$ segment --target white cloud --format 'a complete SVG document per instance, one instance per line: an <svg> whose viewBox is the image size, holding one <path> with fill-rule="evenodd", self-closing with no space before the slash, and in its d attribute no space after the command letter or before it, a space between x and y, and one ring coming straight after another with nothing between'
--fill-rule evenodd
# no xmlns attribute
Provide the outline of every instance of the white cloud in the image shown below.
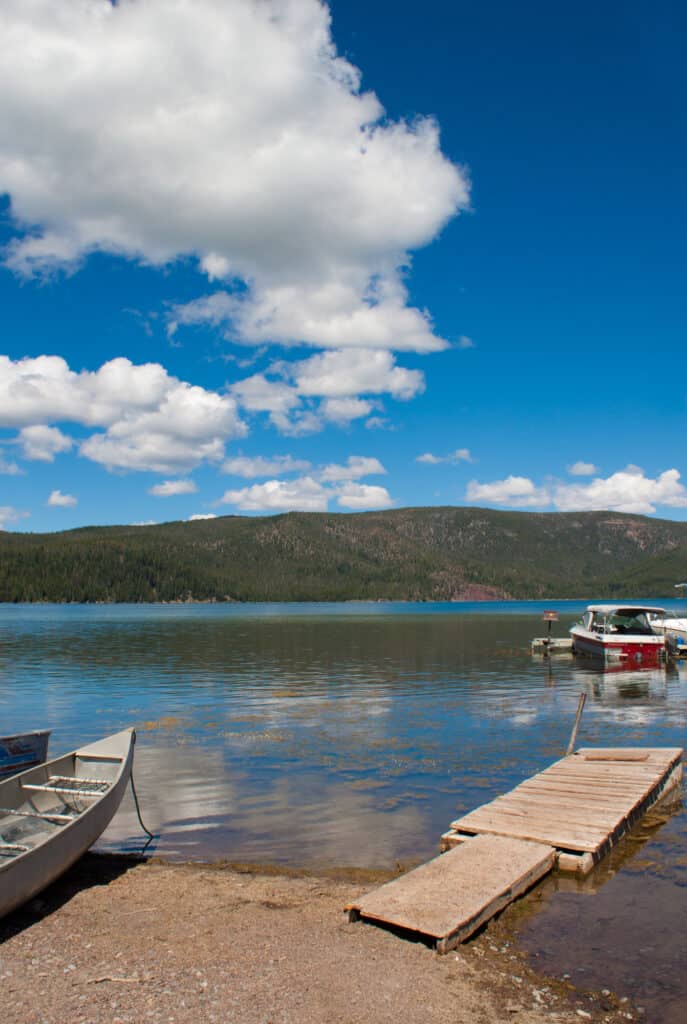
<svg viewBox="0 0 687 1024"><path fill-rule="evenodd" d="M474 348L475 346L473 339L465 335L461 335L458 340L457 347L464 350Z"/></svg>
<svg viewBox="0 0 687 1024"><path fill-rule="evenodd" d="M80 443L80 454L113 469L135 469L166 473L185 472L203 461L220 462L224 456L224 442L229 439L244 436L248 429L239 417L236 400L231 396L205 390L172 377L160 364L135 365L125 358L112 359L95 371L73 372L61 357L46 356L14 362L0 355L0 427L22 427L18 439L33 459L66 449L68 438L58 430L47 430L47 424L62 421L78 423L86 427L105 426L106 432L93 434Z"/></svg>
<svg viewBox="0 0 687 1024"><path fill-rule="evenodd" d="M0 506L0 530L6 530L8 524L18 521L23 518L29 517L30 513L25 511L21 511L11 506Z"/></svg>
<svg viewBox="0 0 687 1024"><path fill-rule="evenodd" d="M250 412L267 412L271 414L271 418L279 423L288 422L288 415L296 407L300 406L300 399L295 389L282 381L273 381L266 378L264 374L259 373L231 385L231 391L243 408Z"/></svg>
<svg viewBox="0 0 687 1024"><path fill-rule="evenodd" d="M94 371L73 372L62 357L43 355L36 358L27 358L14 362L5 356L0 356L0 426L20 428L61 421L77 422L89 426L108 425L133 412L155 408L178 382L159 364L134 365L126 358L113 359Z"/></svg>
<svg viewBox="0 0 687 1024"><path fill-rule="evenodd" d="M680 481L680 473L675 468L667 470L654 479L646 476L640 467L630 465L606 478L597 478L587 483L569 484L554 481L539 487L529 478L515 476L485 484L472 481L467 487L466 500L517 507L553 507L561 511L581 511L604 510L638 514L653 514L660 505L671 507L687 507L687 489Z"/></svg>
<svg viewBox="0 0 687 1024"><path fill-rule="evenodd" d="M568 467L568 473L575 476L593 476L599 472L598 468L592 463L582 461L578 461Z"/></svg>
<svg viewBox="0 0 687 1024"><path fill-rule="evenodd" d="M9 462L0 457L0 474L13 476L22 474L23 472L19 465L14 462Z"/></svg>
<svg viewBox="0 0 687 1024"><path fill-rule="evenodd" d="M384 430L391 430L395 429L386 418L379 416L372 416L366 421L365 426L366 429L375 430L375 429Z"/></svg>
<svg viewBox="0 0 687 1024"><path fill-rule="evenodd" d="M444 463L455 464L462 462L472 463L474 460L468 448L460 448L445 456L438 456L428 452L420 455L416 457L416 461L420 463L435 465Z"/></svg>
<svg viewBox="0 0 687 1024"><path fill-rule="evenodd" d="M18 435L18 440L23 450L23 454L26 459L49 462L53 462L56 455L65 452L70 451L73 446L73 440L57 428L47 426L43 424L37 424L32 426L24 427Z"/></svg>
<svg viewBox="0 0 687 1024"><path fill-rule="evenodd" d="M285 456L274 456L270 458L237 456L226 460L221 467L223 472L247 478L282 475L294 472L300 472L310 469L310 463L305 460L299 460L287 455Z"/></svg>
<svg viewBox="0 0 687 1024"><path fill-rule="evenodd" d="M187 521L191 522L194 521L208 520L213 519L218 517L215 513L198 513L190 516Z"/></svg>
<svg viewBox="0 0 687 1024"><path fill-rule="evenodd" d="M74 507L77 503L77 498L68 494L64 494L59 490L53 490L48 497L46 504L51 507Z"/></svg>
<svg viewBox="0 0 687 1024"><path fill-rule="evenodd" d="M325 347L356 346L428 351L444 347L425 312L410 307L401 277L411 251L431 242L450 218L470 203L467 175L441 155L437 123L421 116L410 122L389 120L374 93L360 91L360 72L334 51L328 8L317 0L156 0L113 4L106 0L5 0L0 10L0 90L4 99L0 130L0 191L10 195L12 215L31 232L17 237L7 252L7 263L21 275L74 265L92 251L105 251L159 265L195 254L209 278L241 280L243 288L228 299L206 299L205 314L214 323L226 313L232 333L244 342L303 342ZM199 306L191 315L175 309L171 325L200 320Z"/></svg>
<svg viewBox="0 0 687 1024"><path fill-rule="evenodd" d="M546 505L550 500L550 495L546 489L537 487L529 478L511 475L505 479L483 484L473 480L467 485L466 497L468 501L511 506L516 507L528 507Z"/></svg>
<svg viewBox="0 0 687 1024"><path fill-rule="evenodd" d="M345 465L329 464L319 473L319 478L324 482L337 482L355 480L365 476L386 474L385 468L377 458L353 455L348 457Z"/></svg>
<svg viewBox="0 0 687 1024"><path fill-rule="evenodd" d="M639 514L653 514L658 505L673 507L687 507L687 489L680 482L680 473L675 468L667 470L654 479L645 476L642 470L635 466L629 466L605 479L597 478L586 484L562 484L555 487L553 494L555 507L563 511L573 511L606 509Z"/></svg>
<svg viewBox="0 0 687 1024"><path fill-rule="evenodd" d="M408 400L424 390L424 376L421 371L405 369L396 365L394 357L390 352L360 349L325 352L289 365L287 369L301 395L331 398L339 398L365 394L377 394L388 393L397 399Z"/></svg>
<svg viewBox="0 0 687 1024"><path fill-rule="evenodd" d="M273 425L282 433L293 436L322 430L328 421L345 425L379 407L378 401L364 396L388 394L398 400L408 400L424 390L425 384L423 372L397 366L393 354L387 351L360 349L327 351L296 362L275 361L264 373L258 373L232 385L230 390L242 407L250 412L268 412Z"/></svg>
<svg viewBox="0 0 687 1024"><path fill-rule="evenodd" d="M229 490L219 499L219 503L233 505L244 511L326 511L330 493L319 483L311 477L304 477L291 481L272 480L241 489Z"/></svg>
<svg viewBox="0 0 687 1024"><path fill-rule="evenodd" d="M197 492L197 485L191 480L168 480L153 486L148 490L148 494L159 497L167 497L195 493Z"/></svg>
<svg viewBox="0 0 687 1024"><path fill-rule="evenodd" d="M367 416L375 407L374 403L364 399L352 397L348 398L333 398L325 399L322 403L320 409L323 418L327 421L342 425L347 425L353 420Z"/></svg>
<svg viewBox="0 0 687 1024"><path fill-rule="evenodd" d="M450 462L459 462L463 461L470 462L474 461L469 449L465 448L461 448L456 450L448 457Z"/></svg>
<svg viewBox="0 0 687 1024"><path fill-rule="evenodd" d="M394 503L386 488L380 486L352 483L346 483L340 490L338 496L338 502L340 506L353 509L382 509L391 507Z"/></svg>
<svg viewBox="0 0 687 1024"><path fill-rule="evenodd" d="M350 455L343 465L329 464L315 474L290 481L271 480L240 489L226 491L218 503L236 505L241 511L286 511L291 510L326 511L331 500L337 500L340 506L355 509L392 507L394 501L384 487L356 483L363 476L386 474L386 470L380 461L373 457Z"/></svg>

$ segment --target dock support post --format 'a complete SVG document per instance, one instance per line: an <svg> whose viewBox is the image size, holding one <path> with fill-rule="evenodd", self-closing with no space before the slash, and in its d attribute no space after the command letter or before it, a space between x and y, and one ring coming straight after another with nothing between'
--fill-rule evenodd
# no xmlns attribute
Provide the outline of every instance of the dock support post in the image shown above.
<svg viewBox="0 0 687 1024"><path fill-rule="evenodd" d="M566 756L567 756L573 753L578 730L582 713L586 699L586 692L583 691L580 695L575 721L566 752Z"/></svg>

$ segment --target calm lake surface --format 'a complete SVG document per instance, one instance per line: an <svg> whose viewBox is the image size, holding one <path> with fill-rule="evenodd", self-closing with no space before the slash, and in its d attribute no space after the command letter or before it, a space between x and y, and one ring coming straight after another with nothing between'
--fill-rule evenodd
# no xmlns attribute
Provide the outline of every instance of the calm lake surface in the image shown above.
<svg viewBox="0 0 687 1024"><path fill-rule="evenodd" d="M167 858L266 862L315 868L336 866L389 867L434 856L439 837L455 817L505 791L560 756L568 741L580 690L588 694L579 737L581 745L686 745L687 662L678 667L603 673L564 654L547 661L529 654L529 639L543 633L542 609L556 607L561 617L553 633L564 636L587 602L496 604L183 605L165 606L0 606L0 733L52 727L51 753L59 753L133 724L138 731L135 776L145 822L159 837L151 849ZM570 972L573 982L628 993L667 1021L683 1021L687 987L682 966L687 956L687 822L679 807L644 826L585 886L549 881L515 913L521 939L550 973ZM138 851L143 843L129 795L99 848ZM663 606L681 608L680 602L656 601Z"/></svg>

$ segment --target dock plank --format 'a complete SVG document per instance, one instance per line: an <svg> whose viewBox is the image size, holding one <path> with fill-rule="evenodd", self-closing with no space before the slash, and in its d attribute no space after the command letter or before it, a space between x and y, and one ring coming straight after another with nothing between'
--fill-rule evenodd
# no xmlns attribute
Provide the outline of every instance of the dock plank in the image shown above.
<svg viewBox="0 0 687 1024"><path fill-rule="evenodd" d="M352 916L421 934L435 941L439 952L446 952L464 940L483 924L552 869L556 851L540 844L496 836L480 835L354 901L346 908Z"/></svg>

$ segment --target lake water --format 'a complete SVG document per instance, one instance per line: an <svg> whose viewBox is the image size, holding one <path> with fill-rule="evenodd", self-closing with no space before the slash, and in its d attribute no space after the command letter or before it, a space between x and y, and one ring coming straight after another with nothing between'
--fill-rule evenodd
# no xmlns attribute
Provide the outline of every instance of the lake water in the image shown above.
<svg viewBox="0 0 687 1024"><path fill-rule="evenodd" d="M388 868L434 856L440 835L458 815L498 795L558 758L567 745L580 690L589 694L578 741L583 745L684 745L687 738L687 662L678 667L606 673L564 655L547 661L529 654L529 639L543 633L543 607L559 610L558 635L564 635L586 606L578 602L494 604L186 605L162 606L0 606L0 734L49 727L53 755L133 724L138 732L135 775L144 821L158 836L151 850L169 858L265 862L314 868L341 866ZM687 953L687 829L684 814L677 812L634 838L583 888L549 882L519 915L522 939L548 971L568 970L584 986L622 989L670 1015L673 1000L684 1000L687 990L677 971ZM140 851L142 840L129 795L99 848ZM629 940L630 925L642 939Z"/></svg>

